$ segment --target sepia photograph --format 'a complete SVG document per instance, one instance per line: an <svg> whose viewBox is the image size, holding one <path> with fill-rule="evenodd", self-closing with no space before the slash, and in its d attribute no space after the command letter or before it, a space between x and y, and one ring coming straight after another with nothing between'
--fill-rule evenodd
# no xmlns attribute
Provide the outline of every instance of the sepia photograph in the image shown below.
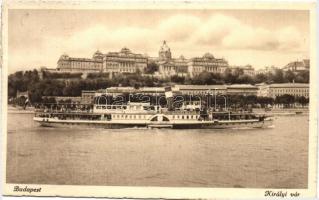
<svg viewBox="0 0 319 200"><path fill-rule="evenodd" d="M239 8L234 7L197 5L137 4L133 6L116 6L108 4L95 8L88 7L51 6L12 6L8 3L4 10L4 63L2 73L4 139L4 195L50 196L141 197L187 198L216 197L212 192L206 196L200 196L212 188L223 193L217 197L231 197L228 191L259 191L258 197L310 197L315 195L317 130L316 107L316 50L314 46L314 4L307 4L297 9L281 3L278 9L273 9L269 6L255 8L247 6ZM112 191L107 187L116 188L125 187L127 192L133 188L168 191L159 195L154 192L147 193L143 196ZM189 196L172 196L174 189L188 192ZM80 188L78 192L64 192L69 186ZM83 191L90 187L101 188L98 193Z"/></svg>

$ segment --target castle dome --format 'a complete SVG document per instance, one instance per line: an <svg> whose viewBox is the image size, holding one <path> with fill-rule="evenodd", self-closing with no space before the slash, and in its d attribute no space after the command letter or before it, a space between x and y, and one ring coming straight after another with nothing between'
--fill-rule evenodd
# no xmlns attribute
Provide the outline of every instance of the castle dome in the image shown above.
<svg viewBox="0 0 319 200"><path fill-rule="evenodd" d="M165 52L166 51L170 51L170 49L167 44L165 40L164 40L162 45L160 49L160 51Z"/></svg>
<svg viewBox="0 0 319 200"><path fill-rule="evenodd" d="M69 58L69 56L65 53L64 53L60 56L60 60L65 60Z"/></svg>
<svg viewBox="0 0 319 200"><path fill-rule="evenodd" d="M126 54L130 54L131 53L130 49L129 49L125 47L123 48L122 48L120 52Z"/></svg>
<svg viewBox="0 0 319 200"><path fill-rule="evenodd" d="M162 46L160 48L159 52L159 56L160 60L168 60L172 58L170 49L167 44L165 40L164 39Z"/></svg>
<svg viewBox="0 0 319 200"><path fill-rule="evenodd" d="M214 59L214 56L210 53L205 53L203 57L203 58L210 59Z"/></svg>
<svg viewBox="0 0 319 200"><path fill-rule="evenodd" d="M102 55L102 54L98 49L94 54L98 55Z"/></svg>
<svg viewBox="0 0 319 200"><path fill-rule="evenodd" d="M93 58L95 59L99 59L103 58L103 54L98 50L93 54Z"/></svg>

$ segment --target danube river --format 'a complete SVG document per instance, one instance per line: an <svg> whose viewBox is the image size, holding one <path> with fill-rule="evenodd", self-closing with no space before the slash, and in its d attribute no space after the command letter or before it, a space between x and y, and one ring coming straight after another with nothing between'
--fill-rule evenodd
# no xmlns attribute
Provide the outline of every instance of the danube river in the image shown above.
<svg viewBox="0 0 319 200"><path fill-rule="evenodd" d="M164 186L199 187L234 187L257 188L307 188L308 146L308 115L279 116L275 117L274 127L262 129L212 130L169 130L157 129L153 130L141 129L121 129L115 130L101 129L49 128L41 127L32 121L33 114L15 114L9 112L8 117L7 154L7 183L87 185Z"/></svg>

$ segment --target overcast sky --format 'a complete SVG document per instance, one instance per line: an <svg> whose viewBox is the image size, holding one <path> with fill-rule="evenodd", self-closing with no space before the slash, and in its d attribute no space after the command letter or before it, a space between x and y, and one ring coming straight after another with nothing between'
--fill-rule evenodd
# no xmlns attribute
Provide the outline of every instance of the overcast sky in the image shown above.
<svg viewBox="0 0 319 200"><path fill-rule="evenodd" d="M292 10L212 10L9 10L9 50L8 54L9 64L9 74L18 70L26 70L46 66L55 69L57 61L61 54L66 53L72 57L91 57L97 49L105 53L112 51L119 51L122 47L126 47L137 53L146 54L150 56L158 56L158 51L163 40L166 40L174 58L183 55L187 58L201 56L208 51L218 58L224 58L232 65L242 65L251 64L257 69L267 66L273 65L281 67L291 61L304 58L309 58L309 12Z"/></svg>

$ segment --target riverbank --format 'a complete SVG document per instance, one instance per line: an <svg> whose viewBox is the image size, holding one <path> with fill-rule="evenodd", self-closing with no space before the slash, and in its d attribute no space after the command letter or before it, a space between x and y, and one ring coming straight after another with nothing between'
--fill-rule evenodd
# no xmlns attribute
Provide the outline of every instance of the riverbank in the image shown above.
<svg viewBox="0 0 319 200"><path fill-rule="evenodd" d="M264 114L279 115L294 115L305 114L309 114L309 109L307 108L293 108L287 109L277 108L269 111L265 111L265 109L253 109L253 112L260 114Z"/></svg>
<svg viewBox="0 0 319 200"><path fill-rule="evenodd" d="M24 110L23 107L17 106L15 107L11 105L8 105L7 109L8 113L24 114L31 114L35 112L34 109L34 107L26 107Z"/></svg>
<svg viewBox="0 0 319 200"><path fill-rule="evenodd" d="M297 108L285 109L279 108L273 109L269 111L265 111L265 109L261 109L257 108L252 110L254 111L253 112L260 114L264 114L279 115L290 115L305 114L309 114L309 109L307 108ZM23 107L18 107L20 106L15 107L11 105L8 105L8 113L27 114L31 114L35 112L34 107L26 107L26 109L23 109Z"/></svg>

